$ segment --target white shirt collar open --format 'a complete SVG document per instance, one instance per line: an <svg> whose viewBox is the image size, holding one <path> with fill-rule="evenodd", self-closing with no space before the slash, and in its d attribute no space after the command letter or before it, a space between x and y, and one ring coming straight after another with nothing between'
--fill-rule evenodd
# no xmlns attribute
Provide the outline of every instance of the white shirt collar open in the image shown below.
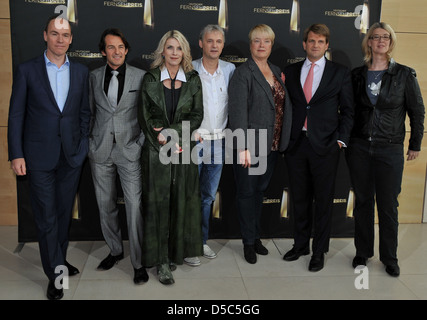
<svg viewBox="0 0 427 320"><path fill-rule="evenodd" d="M182 82L187 82L186 79L185 73L182 68L183 67L180 67L177 74L176 79ZM166 67L163 67L161 70L160 82L161 81L163 81L167 79L171 79L168 71Z"/></svg>

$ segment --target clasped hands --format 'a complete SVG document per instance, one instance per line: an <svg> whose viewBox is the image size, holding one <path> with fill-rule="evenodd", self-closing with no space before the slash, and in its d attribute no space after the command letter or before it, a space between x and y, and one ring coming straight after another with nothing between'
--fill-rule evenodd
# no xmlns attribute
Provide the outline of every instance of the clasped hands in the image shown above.
<svg viewBox="0 0 427 320"><path fill-rule="evenodd" d="M160 132L159 133L157 137L157 140L162 146L166 144L167 143L167 139L165 137L161 132L163 129L163 127L159 128L153 128L156 132ZM178 143L175 143L176 151L175 149L174 153L182 153L183 149L180 147Z"/></svg>

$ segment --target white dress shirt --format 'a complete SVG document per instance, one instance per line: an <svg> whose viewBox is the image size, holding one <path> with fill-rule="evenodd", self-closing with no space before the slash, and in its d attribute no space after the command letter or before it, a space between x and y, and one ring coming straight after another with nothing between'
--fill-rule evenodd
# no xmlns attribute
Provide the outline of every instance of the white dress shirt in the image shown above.
<svg viewBox="0 0 427 320"><path fill-rule="evenodd" d="M325 69L326 61L325 57L323 56L322 58L315 62L313 78L312 95L313 96L318 88L323 75L324 69ZM306 59L302 67L301 72L301 78L300 76L301 86L303 87L310 69L311 67L311 61L308 59Z"/></svg>
<svg viewBox="0 0 427 320"><path fill-rule="evenodd" d="M202 83L204 114L204 118L198 131L201 135L203 139L214 140L223 138L222 132L226 127L228 119L228 83L235 69L234 64L220 60L219 59L218 67L214 74L210 74L203 66L202 59L193 61L193 66L198 73Z"/></svg>

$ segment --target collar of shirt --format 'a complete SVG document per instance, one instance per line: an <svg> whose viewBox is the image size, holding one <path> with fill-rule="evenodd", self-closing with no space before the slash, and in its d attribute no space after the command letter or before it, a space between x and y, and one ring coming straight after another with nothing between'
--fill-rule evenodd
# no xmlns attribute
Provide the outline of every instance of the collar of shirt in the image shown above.
<svg viewBox="0 0 427 320"><path fill-rule="evenodd" d="M220 67L219 60L218 62L218 66L214 74L210 74L205 68L203 64L203 59L202 57L201 61L198 72L200 73L198 74L203 74L214 77L217 75L221 75L222 73L222 71Z"/></svg>
<svg viewBox="0 0 427 320"><path fill-rule="evenodd" d="M185 73L182 68L181 66L179 69L175 80L180 80L178 81L186 82L186 78ZM163 69L161 69L160 81L163 81L167 79L171 79L168 71L166 67L163 67Z"/></svg>
<svg viewBox="0 0 427 320"><path fill-rule="evenodd" d="M65 61L63 65L59 68L58 68L56 64L52 63L49 59L46 54L47 50L46 49L44 53L44 57L46 65L46 66L51 67L49 66L54 66L58 69L60 69L64 67L65 69L65 67L69 67L69 60L67 55L65 55Z"/></svg>
<svg viewBox="0 0 427 320"><path fill-rule="evenodd" d="M125 75L126 65L126 63L123 64L119 67L116 69L115 70L119 72L119 75ZM110 67L111 66L107 64L106 67L106 74L107 74L111 75L111 71L114 70Z"/></svg>
<svg viewBox="0 0 427 320"><path fill-rule="evenodd" d="M320 84L325 67L326 63L326 59L323 55L323 57L315 62L314 61L315 65L313 72L314 72L313 77L312 95L314 96L315 93ZM301 77L300 79L301 83L301 87L304 87L304 84L308 75L311 66L311 62L309 59L305 59L301 71Z"/></svg>
<svg viewBox="0 0 427 320"><path fill-rule="evenodd" d="M322 68L324 68L324 67L326 63L326 59L323 55L323 57L315 62L314 62L316 66L318 66ZM302 66L310 68L311 67L311 63L312 63L307 57L304 62L304 65Z"/></svg>
<svg viewBox="0 0 427 320"><path fill-rule="evenodd" d="M70 74L69 61L67 56L66 56L64 64L60 67L53 63L48 59L45 50L44 56L46 65L46 69L48 78L52 92L59 108L62 113L67 98L70 85Z"/></svg>

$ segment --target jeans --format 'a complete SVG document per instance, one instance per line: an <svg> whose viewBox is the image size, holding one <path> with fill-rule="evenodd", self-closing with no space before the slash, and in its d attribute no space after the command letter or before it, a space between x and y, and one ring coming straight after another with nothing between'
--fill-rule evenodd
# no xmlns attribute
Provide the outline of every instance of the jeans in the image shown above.
<svg viewBox="0 0 427 320"><path fill-rule="evenodd" d="M199 162L198 166L199 170L199 180L201 196L202 212L202 222L203 244L206 244L209 234L209 222L212 204L215 200L216 194L220 180L224 161L225 146L224 139L219 139L217 140L203 140L203 142L197 144L199 158Z"/></svg>
<svg viewBox="0 0 427 320"><path fill-rule="evenodd" d="M404 164L403 145L399 144L380 144L359 139L352 139L350 143L346 155L355 196L355 206L354 210L356 255L367 258L374 256L374 233L375 201L377 205L379 228L379 248L380 260L386 265L392 265L397 264L398 220L398 196L401 190L402 177Z"/></svg>

